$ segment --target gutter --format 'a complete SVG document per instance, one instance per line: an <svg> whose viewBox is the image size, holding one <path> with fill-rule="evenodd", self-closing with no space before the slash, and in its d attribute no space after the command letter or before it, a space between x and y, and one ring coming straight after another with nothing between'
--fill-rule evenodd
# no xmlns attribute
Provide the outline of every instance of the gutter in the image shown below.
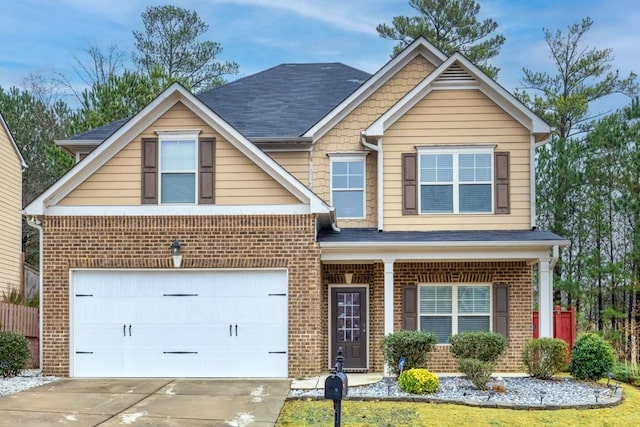
<svg viewBox="0 0 640 427"><path fill-rule="evenodd" d="M491 247L508 247L512 248L523 247L535 247L552 246L556 255L559 251L559 247L569 246L570 240L538 240L530 240L528 241L432 241L415 241L377 242L373 241L365 242L320 242L320 246L327 249L350 248L354 249L377 248L388 248L415 247L422 248L431 247L435 248L454 247L463 247L467 248L472 247L476 248Z"/></svg>
<svg viewBox="0 0 640 427"><path fill-rule="evenodd" d="M44 241L43 229L40 220L34 216L27 219L27 224L32 227L38 230L39 234L39 371L42 372L43 368L43 257L44 249L43 245Z"/></svg>
<svg viewBox="0 0 640 427"><path fill-rule="evenodd" d="M384 174L383 173L383 159L382 138L378 136L377 145L370 144L366 140L366 136L364 131L361 131L361 136L360 141L363 146L373 151L377 152L377 224L378 231L383 231L384 218L383 203Z"/></svg>

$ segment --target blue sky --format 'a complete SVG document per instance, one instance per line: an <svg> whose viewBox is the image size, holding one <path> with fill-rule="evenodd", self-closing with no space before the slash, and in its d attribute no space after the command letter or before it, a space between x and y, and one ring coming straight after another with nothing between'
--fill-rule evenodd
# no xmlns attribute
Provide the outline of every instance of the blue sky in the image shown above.
<svg viewBox="0 0 640 427"><path fill-rule="evenodd" d="M374 29L378 23L390 23L394 16L415 14L407 0L176 0L172 4L197 11L201 18L210 25L207 37L221 43L224 51L220 59L236 61L240 66L240 76L248 75L284 62L341 62L373 73L387 61L395 42L380 38ZM115 43L128 52L133 50L132 30L142 28L140 16L146 7L168 3L148 0L15 0L4 4L0 20L0 83L2 87L21 86L24 78L31 73L52 76L60 72L77 85L82 84L74 71L75 57L83 58L83 49L91 43L104 48ZM636 0L481 0L481 17L491 17L499 23L498 32L506 36L506 41L499 56L492 62L501 68L498 80L505 88L512 90L519 86L523 67L538 71L552 71L552 64L543 36L543 28L566 30L567 26L588 15L595 21L587 40L591 47L612 48L615 59L614 66L625 76L631 71L640 72L640 7ZM623 106L628 101L623 97L614 97L603 108Z"/></svg>

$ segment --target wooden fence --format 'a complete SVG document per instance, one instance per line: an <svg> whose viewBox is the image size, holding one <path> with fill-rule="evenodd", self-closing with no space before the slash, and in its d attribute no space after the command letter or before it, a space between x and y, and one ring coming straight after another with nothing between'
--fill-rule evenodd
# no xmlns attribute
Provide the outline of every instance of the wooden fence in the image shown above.
<svg viewBox="0 0 640 427"><path fill-rule="evenodd" d="M39 309L30 307L0 302L0 330L12 331L17 332L23 335L29 340L31 353L31 359L28 367L34 368L39 366Z"/></svg>
<svg viewBox="0 0 640 427"><path fill-rule="evenodd" d="M560 338L567 342L569 353L576 339L576 312L574 307L568 310L557 306L554 308L553 319L553 334L554 338ZM538 312L533 312L533 337L538 339L538 327L539 325Z"/></svg>

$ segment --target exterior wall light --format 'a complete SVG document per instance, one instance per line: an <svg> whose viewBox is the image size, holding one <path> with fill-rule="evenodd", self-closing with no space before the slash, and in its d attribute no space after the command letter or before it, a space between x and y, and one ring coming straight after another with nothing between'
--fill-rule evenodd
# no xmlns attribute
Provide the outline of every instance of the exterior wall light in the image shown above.
<svg viewBox="0 0 640 427"><path fill-rule="evenodd" d="M181 251L181 247L180 242L179 242L176 237L170 247L173 260L173 264L175 268L180 268L181 266L183 255L182 257Z"/></svg>

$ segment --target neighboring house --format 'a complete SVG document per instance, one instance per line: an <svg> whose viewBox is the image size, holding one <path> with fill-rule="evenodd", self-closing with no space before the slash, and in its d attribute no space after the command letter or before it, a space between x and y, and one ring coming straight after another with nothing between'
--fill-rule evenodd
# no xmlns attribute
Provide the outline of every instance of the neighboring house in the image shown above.
<svg viewBox="0 0 640 427"><path fill-rule="evenodd" d="M460 54L448 57L420 38L373 75L339 64L284 64L195 96L175 83L134 117L57 142L83 160L25 209L25 215L42 225L44 236L44 373L65 376L103 376L290 377L320 373L333 366L338 345L345 349L347 370L380 372L385 368L379 342L384 335L403 328L435 331L440 342L428 366L436 372L457 370L447 343L449 336L461 331L492 330L508 336L508 350L497 366L498 371L520 371L520 354L532 331L533 287L539 287L540 336L552 336L552 268L558 248L569 243L559 236L535 229L534 158L536 147L545 143L552 129ZM180 244L181 265L175 268L170 246Z"/></svg>
<svg viewBox="0 0 640 427"><path fill-rule="evenodd" d="M27 167L4 119L0 114L0 235L2 239L0 246L0 302L4 293L8 294L12 291L22 292L22 267L22 218L21 214L22 204L22 172Z"/></svg>

